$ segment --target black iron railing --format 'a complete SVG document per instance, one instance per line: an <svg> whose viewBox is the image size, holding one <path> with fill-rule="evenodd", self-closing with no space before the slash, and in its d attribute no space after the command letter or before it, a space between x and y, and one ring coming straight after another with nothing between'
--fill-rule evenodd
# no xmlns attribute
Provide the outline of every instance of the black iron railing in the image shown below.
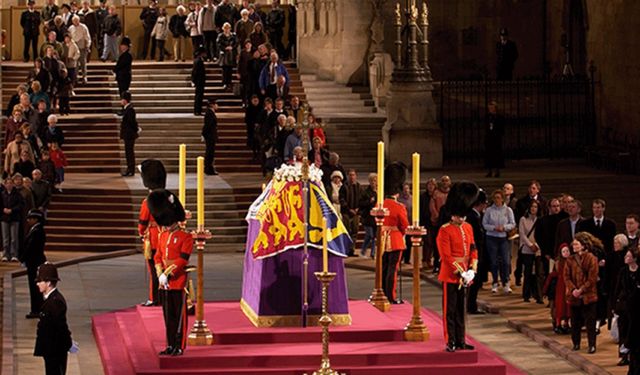
<svg viewBox="0 0 640 375"><path fill-rule="evenodd" d="M505 118L505 132L503 146L505 159L558 158L583 157L585 149L594 143L596 131L594 108L594 82L590 80L574 80L550 79L545 80L495 81L443 81L435 83L434 98L438 107L439 116L438 121L443 130L444 158L446 164L477 164L483 161L485 150L485 119L489 102L495 100L498 106L498 110Z"/></svg>

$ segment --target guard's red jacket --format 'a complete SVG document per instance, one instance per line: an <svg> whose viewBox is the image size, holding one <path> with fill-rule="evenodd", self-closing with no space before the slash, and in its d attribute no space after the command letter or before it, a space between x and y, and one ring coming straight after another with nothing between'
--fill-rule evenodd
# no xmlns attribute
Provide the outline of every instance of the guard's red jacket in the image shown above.
<svg viewBox="0 0 640 375"><path fill-rule="evenodd" d="M185 267L188 263L193 247L193 238L191 234L186 232L177 225L171 229L160 231L157 251L154 257L155 266L158 273L163 272L172 265L177 266L169 275L169 289L174 290L182 290L186 286L187 278L185 271Z"/></svg>
<svg viewBox="0 0 640 375"><path fill-rule="evenodd" d="M158 242L159 229L153 217L150 213L147 203L147 199L145 198L142 203L140 210L138 228L139 234L142 238L145 234L145 231L148 229L149 240L151 245L151 249L156 250Z"/></svg>
<svg viewBox="0 0 640 375"><path fill-rule="evenodd" d="M389 233L390 244L387 242L385 251L398 251L406 249L405 238L406 230L409 224L406 207L401 203L397 202L397 200L390 198L386 198L383 203L384 208L388 209L389 215L385 216L382 230Z"/></svg>
<svg viewBox="0 0 640 375"><path fill-rule="evenodd" d="M472 226L464 221L461 225L450 223L444 224L439 230L436 240L438 249L441 259L440 273L438 278L440 282L455 283L460 282L460 274L459 269L465 271L471 268L476 269L477 265L478 254L475 245Z"/></svg>

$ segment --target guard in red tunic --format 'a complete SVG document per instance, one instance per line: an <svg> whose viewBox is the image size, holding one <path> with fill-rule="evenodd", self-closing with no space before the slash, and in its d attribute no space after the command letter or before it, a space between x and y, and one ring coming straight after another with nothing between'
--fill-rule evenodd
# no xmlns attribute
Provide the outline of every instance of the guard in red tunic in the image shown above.
<svg viewBox="0 0 640 375"><path fill-rule="evenodd" d="M470 350L475 348L465 342L465 293L468 286L472 283L477 269L478 255L475 246L472 226L465 222L467 214L472 204L476 201L479 190L473 182L458 182L453 185L449 193L444 208L444 214L450 217L450 221L440 228L436 239L441 259L441 267L438 278L443 284L443 321L444 335L446 342L446 351L451 352L458 350Z"/></svg>
<svg viewBox="0 0 640 375"><path fill-rule="evenodd" d="M169 191L161 189L148 194L147 202L150 211L160 228L160 234L158 240L158 248L154 258L155 265L160 287L159 291L163 309L167 342L167 347L159 354L177 356L182 355L186 346L187 332L187 314L185 288L187 281L186 267L193 248L193 240L192 235L181 228L179 222L185 221L185 211L178 198Z"/></svg>
<svg viewBox="0 0 640 375"><path fill-rule="evenodd" d="M143 253L147 266L149 285L148 300L140 305L147 307L161 304L158 298L158 278L154 266L154 258L157 248L159 232L159 228L153 217L149 211L146 197L141 204L139 216L138 231L143 243ZM149 189L149 193L156 189L164 189L166 185L166 171L162 162L153 159L149 159L142 162L140 166L140 172L144 186Z"/></svg>
<svg viewBox="0 0 640 375"><path fill-rule="evenodd" d="M389 215L385 217L382 229L383 245L382 271L383 289L385 294L390 303L395 304L402 303L396 296L397 277L402 251L406 249L405 238L405 233L409 224L406 207L397 201L406 177L406 167L401 163L397 162L389 165L385 168L385 183L384 187L385 193L385 198L383 205L388 211Z"/></svg>

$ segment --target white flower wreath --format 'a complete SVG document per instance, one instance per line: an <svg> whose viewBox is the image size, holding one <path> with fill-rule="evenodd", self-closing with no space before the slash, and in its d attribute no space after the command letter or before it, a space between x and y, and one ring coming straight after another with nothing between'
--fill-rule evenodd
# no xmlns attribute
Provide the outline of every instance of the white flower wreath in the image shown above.
<svg viewBox="0 0 640 375"><path fill-rule="evenodd" d="M302 178L302 163L297 163L296 165L292 165L282 164L281 167L275 170L273 176L275 180L280 181L285 180L291 182L296 181L300 181ZM323 172L312 163L309 167L309 180L313 182L321 182Z"/></svg>

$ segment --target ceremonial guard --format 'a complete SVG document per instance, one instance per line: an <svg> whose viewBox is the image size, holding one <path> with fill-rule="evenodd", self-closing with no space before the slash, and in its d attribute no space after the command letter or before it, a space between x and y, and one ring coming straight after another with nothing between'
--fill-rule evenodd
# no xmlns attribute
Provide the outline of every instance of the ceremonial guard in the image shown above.
<svg viewBox="0 0 640 375"><path fill-rule="evenodd" d="M149 281L149 287L148 300L141 305L146 307L160 304L158 297L158 290L159 286L157 273L155 272L154 259L158 246L159 228L154 218L150 213L147 202L147 198L145 198L141 205L139 216L138 232L143 241L143 254L147 265ZM149 189L149 194L157 189L164 189L166 185L166 171L161 161L149 159L142 162L140 166L140 172L144 186Z"/></svg>
<svg viewBox="0 0 640 375"><path fill-rule="evenodd" d="M30 295L30 311L26 316L27 319L32 319L39 318L43 298L36 284L36 279L39 266L46 262L44 251L46 236L43 225L44 223L44 216L41 210L34 209L29 211L26 217L27 224L30 226L24 241L24 251L22 252L20 261L26 265L27 269L28 282Z"/></svg>
<svg viewBox="0 0 640 375"><path fill-rule="evenodd" d="M172 193L163 189L152 191L147 198L148 207L157 224L161 227L158 242L158 247L154 260L160 287L159 291L163 309L167 342L167 347L159 354L177 356L182 355L186 345L187 333L187 310L185 288L187 281L186 267L193 248L193 239L191 234L183 230L179 224L185 220L185 211L179 199Z"/></svg>
<svg viewBox="0 0 640 375"><path fill-rule="evenodd" d="M118 85L119 93L121 96L128 91L131 83L132 77L132 57L130 51L131 43L130 38L125 36L122 40L120 44L120 55L118 58L116 65L113 70L116 76L116 80Z"/></svg>
<svg viewBox="0 0 640 375"><path fill-rule="evenodd" d="M218 106L215 99L206 100L207 109L204 118L204 124L201 132L201 136L206 145L205 156L205 163L204 172L208 175L218 175L215 166L215 159L214 161L216 144L218 140L217 119L216 113Z"/></svg>
<svg viewBox="0 0 640 375"><path fill-rule="evenodd" d="M44 301L41 308L40 319L37 328L37 332L34 355L43 357L45 364L45 371L46 375L63 375L66 373L68 352L72 347L71 333L68 327L66 317L67 306L64 298L57 288L57 282L60 281L56 267L52 264L47 262L41 265L38 269L36 280L39 290L43 295Z"/></svg>
<svg viewBox="0 0 640 375"><path fill-rule="evenodd" d="M383 205L388 211L389 215L385 216L382 229L383 247L382 270L383 290L388 300L393 304L403 303L397 299L396 294L397 275L402 252L406 248L405 239L405 233L409 224L406 207L401 203L397 201L406 177L406 167L402 164L397 162L389 165L385 168L384 181L385 198Z"/></svg>
<svg viewBox="0 0 640 375"><path fill-rule="evenodd" d="M472 226L466 222L466 215L476 200L479 192L478 186L471 182L458 182L453 185L448 195L444 208L448 215L451 215L450 221L442 226L439 230L436 240L441 259L441 266L438 279L443 283L443 326L446 343L446 351L451 352L458 350L470 350L475 348L465 342L465 291L474 279L477 269L478 255L475 245Z"/></svg>

